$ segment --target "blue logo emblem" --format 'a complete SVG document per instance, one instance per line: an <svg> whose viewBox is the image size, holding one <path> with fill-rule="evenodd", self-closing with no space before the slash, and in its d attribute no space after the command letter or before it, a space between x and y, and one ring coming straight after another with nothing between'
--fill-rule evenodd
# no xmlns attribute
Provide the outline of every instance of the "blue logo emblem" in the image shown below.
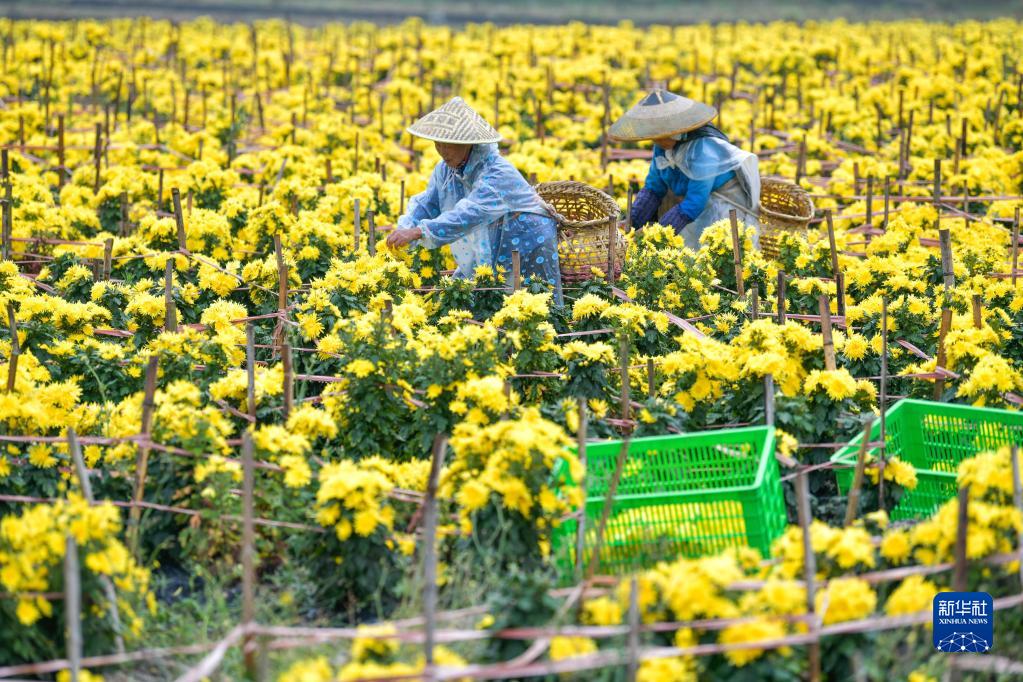
<svg viewBox="0 0 1023 682"><path fill-rule="evenodd" d="M938 651L953 653L986 653L994 646L993 633L994 615L993 598L987 592L940 592L933 599L933 644Z"/></svg>

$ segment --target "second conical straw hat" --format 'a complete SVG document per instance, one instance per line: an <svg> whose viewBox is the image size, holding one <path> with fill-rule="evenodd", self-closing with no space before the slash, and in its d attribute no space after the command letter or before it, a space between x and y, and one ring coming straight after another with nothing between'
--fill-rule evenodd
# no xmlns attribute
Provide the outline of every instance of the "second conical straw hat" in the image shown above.
<svg viewBox="0 0 1023 682"><path fill-rule="evenodd" d="M635 141L665 137L690 131L700 127L713 120L717 113L715 108L707 105L662 89L655 89L629 110L610 127L609 133L612 138L621 141Z"/></svg>
<svg viewBox="0 0 1023 682"><path fill-rule="evenodd" d="M406 129L409 133L432 141L459 144L482 144L499 142L503 137L491 125L459 97L455 97L438 108L425 115Z"/></svg>

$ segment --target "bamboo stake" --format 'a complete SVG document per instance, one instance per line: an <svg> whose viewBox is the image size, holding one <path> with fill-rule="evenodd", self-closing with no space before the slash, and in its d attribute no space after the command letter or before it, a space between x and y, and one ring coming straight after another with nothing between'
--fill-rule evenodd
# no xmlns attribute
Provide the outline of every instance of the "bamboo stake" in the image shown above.
<svg viewBox="0 0 1023 682"><path fill-rule="evenodd" d="M602 170L606 170L608 161L609 153L608 149L609 137L608 129L610 125L610 85L608 80L608 76L605 72L603 87L603 105L602 126L603 132L601 138L601 164Z"/></svg>
<svg viewBox="0 0 1023 682"><path fill-rule="evenodd" d="M1017 271L1019 247L1020 219L1020 208L1016 206L1012 231L1012 243L1011 247L1012 265L1012 282L1013 288L1015 291L1017 279Z"/></svg>
<svg viewBox="0 0 1023 682"><path fill-rule="evenodd" d="M594 545L591 551L591 558L584 579L589 580L594 574L599 563L600 553L606 526L628 452L631 440L631 435L627 432L622 442L610 483L605 494L600 520L596 529Z"/></svg>
<svg viewBox="0 0 1023 682"><path fill-rule="evenodd" d="M9 177L4 184L4 195L2 211L0 215L0 248L2 248L2 258L5 260L11 260L13 253L12 241L13 219L13 207L12 182Z"/></svg>
<svg viewBox="0 0 1023 682"><path fill-rule="evenodd" d="M172 188L172 198L177 230L178 246L180 252L187 253L186 240L186 232L184 220L184 216L181 205L180 193L178 187Z"/></svg>
<svg viewBox="0 0 1023 682"><path fill-rule="evenodd" d="M844 519L844 527L849 527L858 514L860 492L863 484L866 460L866 454L870 440L873 422L873 417L869 417L864 426L857 457L857 461L852 485L848 494L846 511Z"/></svg>
<svg viewBox="0 0 1023 682"><path fill-rule="evenodd" d="M281 354L284 377L284 395L283 418L286 423L293 408L294 394L294 378L292 356L292 349L285 333L281 346Z"/></svg>
<svg viewBox="0 0 1023 682"><path fill-rule="evenodd" d="M288 268L283 255L283 251L280 234L274 234L274 244L279 283L278 290L278 311L283 314L287 309L288 305Z"/></svg>
<svg viewBox="0 0 1023 682"><path fill-rule="evenodd" d="M255 377L255 344L254 339L255 329L253 323L249 322L246 325L246 360L247 382L247 413L252 423L255 424L256 416Z"/></svg>
<svg viewBox="0 0 1023 682"><path fill-rule="evenodd" d="M656 375L655 364L653 358L647 358L647 382L648 396L653 399L657 394Z"/></svg>
<svg viewBox="0 0 1023 682"><path fill-rule="evenodd" d="M947 299L954 285L954 271L949 229L939 230L939 238L945 298L942 309L942 317L939 338L939 344L937 354L937 362L938 366L944 367L945 361L945 350L944 345L945 337L950 329L952 312L948 306ZM934 394L934 399L939 400L944 390L944 379L939 379L935 381Z"/></svg>
<svg viewBox="0 0 1023 682"><path fill-rule="evenodd" d="M939 240L941 256L944 289L946 296L950 293L955 284L954 275L953 258L950 239L950 233L948 229L939 230Z"/></svg>
<svg viewBox="0 0 1023 682"><path fill-rule="evenodd" d="M97 122L95 126L94 161L94 176L93 191L94 195L98 194L100 188L101 178L102 148L102 124Z"/></svg>
<svg viewBox="0 0 1023 682"><path fill-rule="evenodd" d="M839 274L839 267L835 233L833 221L833 215L831 209L825 210L825 216L828 234L832 272L833 278Z"/></svg>
<svg viewBox="0 0 1023 682"><path fill-rule="evenodd" d="M384 310L381 311L381 326L390 334L394 334L394 303L389 299L384 300ZM388 389L388 395L390 395L390 389Z"/></svg>
<svg viewBox="0 0 1023 682"><path fill-rule="evenodd" d="M731 209L729 213L732 243L734 273L736 279L737 293L739 297L745 296L745 290L743 278L742 256L738 228L737 213L735 209Z"/></svg>
<svg viewBox="0 0 1023 682"><path fill-rule="evenodd" d="M628 640L628 658L626 678L628 682L636 682L639 665L640 630L639 632L640 618L638 599L639 590L637 577L634 573L630 578L629 608L627 616L629 629Z"/></svg>
<svg viewBox="0 0 1023 682"><path fill-rule="evenodd" d="M154 137L153 140L154 144L158 146L161 145L159 120L158 117L158 113L154 105L152 108L152 121Z"/></svg>
<svg viewBox="0 0 1023 682"><path fill-rule="evenodd" d="M829 371L836 371L836 358L833 340L829 301L825 294L821 294L818 298L820 319L822 328L823 347L825 363L825 368Z"/></svg>
<svg viewBox="0 0 1023 682"><path fill-rule="evenodd" d="M630 353L629 340L627 336L623 334L620 340L620 368L621 388L620 399L621 417L624 421L630 419L630 411L631 405L630 396L629 357Z"/></svg>
<svg viewBox="0 0 1023 682"><path fill-rule="evenodd" d="M1023 513L1023 481L1021 483L1019 455L1019 445L1013 444L1010 451L1013 489L1013 495L1014 505L1016 509ZM1019 573L1020 583L1023 586L1023 527L1018 530Z"/></svg>
<svg viewBox="0 0 1023 682"><path fill-rule="evenodd" d="M616 219L613 217L608 219L608 264L607 281L612 284L615 280L615 255L617 231L616 223Z"/></svg>
<svg viewBox="0 0 1023 682"><path fill-rule="evenodd" d="M545 140L545 132L543 116L543 107L541 99L536 99L535 107L536 123L536 129L538 141L542 144Z"/></svg>
<svg viewBox="0 0 1023 682"><path fill-rule="evenodd" d="M765 409L765 424L768 426L775 426L775 386L772 374L764 374L764 381Z"/></svg>
<svg viewBox="0 0 1023 682"><path fill-rule="evenodd" d="M512 257L512 271L511 275L512 283L512 291L518 291L521 286L521 258L519 250L513 250L511 255Z"/></svg>
<svg viewBox="0 0 1023 682"><path fill-rule="evenodd" d="M177 322L176 305L173 296L173 281L174 265L173 258L168 258L165 263L165 280L164 284L165 292L165 323L164 328L166 332L178 332Z"/></svg>
<svg viewBox="0 0 1023 682"><path fill-rule="evenodd" d="M982 315L983 309L982 296L979 294L973 294L972 301L973 323L975 328L980 329L982 326Z"/></svg>
<svg viewBox="0 0 1023 682"><path fill-rule="evenodd" d="M242 570L242 626L248 628L255 624L255 558L253 517L254 513L254 469L252 432L247 429L242 433L242 457L243 479L242 498L243 522L241 556ZM251 635L246 634L243 641L244 666L249 679L256 679L257 665L255 652L251 650Z"/></svg>
<svg viewBox="0 0 1023 682"><path fill-rule="evenodd" d="M367 246L369 255L374 256L376 252L376 241L375 218L375 212L371 210L367 212L368 225Z"/></svg>
<svg viewBox="0 0 1023 682"><path fill-rule="evenodd" d="M795 174L795 184L799 185L800 181L805 174L807 150L805 133L799 143L797 162Z"/></svg>
<svg viewBox="0 0 1023 682"><path fill-rule="evenodd" d="M968 564L966 555L969 520L969 496L970 484L968 483L959 488L958 501L957 530L955 548L955 556L952 585L954 591L967 591L967 576Z"/></svg>
<svg viewBox="0 0 1023 682"><path fill-rule="evenodd" d="M936 356L936 367L944 368L946 361L945 339L950 330L952 317L952 310L946 307L942 309L942 314L939 333ZM936 401L941 400L944 390L944 378L939 378L935 380L932 398Z"/></svg>
<svg viewBox="0 0 1023 682"><path fill-rule="evenodd" d="M786 277L784 271L779 270L777 277L777 302L776 306L777 318L777 324L782 325L786 322Z"/></svg>
<svg viewBox="0 0 1023 682"><path fill-rule="evenodd" d="M884 210L881 228L886 230L889 223L891 188L891 176L886 174L884 185Z"/></svg>
<svg viewBox="0 0 1023 682"><path fill-rule="evenodd" d="M64 113L59 113L58 119L58 188L62 189L65 183L65 122Z"/></svg>
<svg viewBox="0 0 1023 682"><path fill-rule="evenodd" d="M868 176L867 181L866 206L866 218L865 225L869 226L873 226L873 190L874 180L873 176ZM868 241L869 239L869 233L868 235Z"/></svg>
<svg viewBox="0 0 1023 682"><path fill-rule="evenodd" d="M122 192L120 196L120 211L119 232L121 236L126 236L128 232L128 197L127 192Z"/></svg>
<svg viewBox="0 0 1023 682"><path fill-rule="evenodd" d="M356 198L354 201L353 235L354 241L354 250L357 254L360 249L361 215L360 199Z"/></svg>
<svg viewBox="0 0 1023 682"><path fill-rule="evenodd" d="M18 362L20 354L20 345L17 330L17 325L13 303L8 300L7 307L8 321L11 338L11 347L8 365L8 371L6 392L11 393L15 390L15 386L17 374Z"/></svg>
<svg viewBox="0 0 1023 682"><path fill-rule="evenodd" d="M110 166L109 157L110 136L111 132L110 119L111 114L109 105L104 105L104 115L103 134L105 137L107 142L103 147L103 161L108 170Z"/></svg>
<svg viewBox="0 0 1023 682"><path fill-rule="evenodd" d="M584 473L583 480L578 482L580 487L582 500L581 507L578 511L578 516L576 533L575 576L577 584L582 582L585 563L586 512L586 503L587 491L586 474ZM578 400L577 457L585 472L587 457L586 449L588 420L586 399L580 397Z"/></svg>
<svg viewBox="0 0 1023 682"><path fill-rule="evenodd" d="M133 503L129 513L130 524L131 548L133 554L138 557L140 534L140 519L142 507L138 504L143 501L147 473L153 412L155 407L154 397L156 388L158 364L159 358L156 354L149 358L146 370L141 419L141 432L142 440L138 447L138 452L136 460L136 476Z"/></svg>
<svg viewBox="0 0 1023 682"><path fill-rule="evenodd" d="M67 431L68 447L76 470L83 495L90 506L95 506L95 500L91 486L89 472L85 464L80 445L74 427L68 427ZM118 604L114 586L109 576L101 575L100 580L104 595L109 605L112 623L115 636L115 645L118 654L124 654L125 650Z"/></svg>
<svg viewBox="0 0 1023 682"><path fill-rule="evenodd" d="M65 635L71 682L78 682L82 667L81 663L82 657L81 608L81 579L77 545L73 536L69 533L66 538L66 551L63 565L64 569L64 581Z"/></svg>
<svg viewBox="0 0 1023 682"><path fill-rule="evenodd" d="M885 510L885 492L884 471L886 464L886 420L887 398L888 350L888 298L882 295L881 336L882 340L879 395L879 435L880 439L878 465L879 469L878 485L879 509Z"/></svg>
<svg viewBox="0 0 1023 682"><path fill-rule="evenodd" d="M806 589L807 609L807 614L813 616L815 612L815 588L816 566L815 556L813 551L810 526L812 518L810 510L808 479L806 470L800 470L797 475L797 508L799 524L802 530L802 535L804 555L804 580ZM820 644L818 640L808 644L809 664L809 681L814 682L819 682L821 678L821 671ZM819 620L815 617L810 620L810 629L811 635L818 635L819 629Z"/></svg>
<svg viewBox="0 0 1023 682"><path fill-rule="evenodd" d="M494 107L494 127L499 128L501 119L500 118L500 111L501 89L499 84L495 84Z"/></svg>
<svg viewBox="0 0 1023 682"><path fill-rule="evenodd" d="M437 502L436 498L439 479L445 456L448 437L444 434L437 434L434 439L432 453L431 470L424 502L423 557L424 590L423 597L424 632L424 653L426 673L430 676L434 663L434 653L437 615L436 548Z"/></svg>

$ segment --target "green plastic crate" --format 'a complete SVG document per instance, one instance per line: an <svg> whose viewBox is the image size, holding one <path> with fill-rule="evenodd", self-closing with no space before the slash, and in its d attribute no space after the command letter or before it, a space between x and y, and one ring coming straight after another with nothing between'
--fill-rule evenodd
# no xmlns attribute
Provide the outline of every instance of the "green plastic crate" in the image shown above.
<svg viewBox="0 0 1023 682"><path fill-rule="evenodd" d="M784 500L775 453L775 433L772 427L753 427L676 435L632 439L604 535L598 574L622 574L681 556L698 556L715 553L729 546L751 546L768 555L771 542L784 530L787 522ZM585 501L586 535L584 546L584 566L589 564L604 501L622 444L619 440L587 445L587 497ZM573 519L556 528L551 547L563 578L569 579L574 573L577 522Z"/></svg>
<svg viewBox="0 0 1023 682"><path fill-rule="evenodd" d="M886 411L885 428L886 455L898 457L915 468L917 476L917 488L905 491L894 509L888 510L893 520L926 518L932 515L941 504L957 495L956 472L959 464L978 453L1014 443L1023 446L1023 413L1014 411L905 399L899 401ZM863 433L831 457L835 463L855 466ZM854 468L835 469L839 490L847 495L854 475ZM877 441L880 437L880 420L874 420L870 441ZM867 453L877 457L877 448L870 448Z"/></svg>

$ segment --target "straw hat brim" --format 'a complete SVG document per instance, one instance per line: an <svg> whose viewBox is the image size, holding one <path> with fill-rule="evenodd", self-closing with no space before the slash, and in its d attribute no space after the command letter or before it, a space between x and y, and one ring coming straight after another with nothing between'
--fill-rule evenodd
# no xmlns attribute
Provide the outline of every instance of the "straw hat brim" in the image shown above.
<svg viewBox="0 0 1023 682"><path fill-rule="evenodd" d="M502 140L500 133L459 97L454 97L437 109L426 114L406 129L410 134L436 142L467 145L476 144L496 143Z"/></svg>
<svg viewBox="0 0 1023 682"><path fill-rule="evenodd" d="M709 123L716 117L718 112L714 107L696 101L677 98L685 101L685 108L678 105L668 108L637 105L628 111L610 127L608 133L610 138L616 141L635 141L655 139L689 132Z"/></svg>
<svg viewBox="0 0 1023 682"><path fill-rule="evenodd" d="M498 133L488 136L480 135L467 139L438 132L426 130L418 130L414 124L405 129L407 132L418 137L436 142L456 144L467 144L465 145L496 143L503 141L503 137Z"/></svg>

